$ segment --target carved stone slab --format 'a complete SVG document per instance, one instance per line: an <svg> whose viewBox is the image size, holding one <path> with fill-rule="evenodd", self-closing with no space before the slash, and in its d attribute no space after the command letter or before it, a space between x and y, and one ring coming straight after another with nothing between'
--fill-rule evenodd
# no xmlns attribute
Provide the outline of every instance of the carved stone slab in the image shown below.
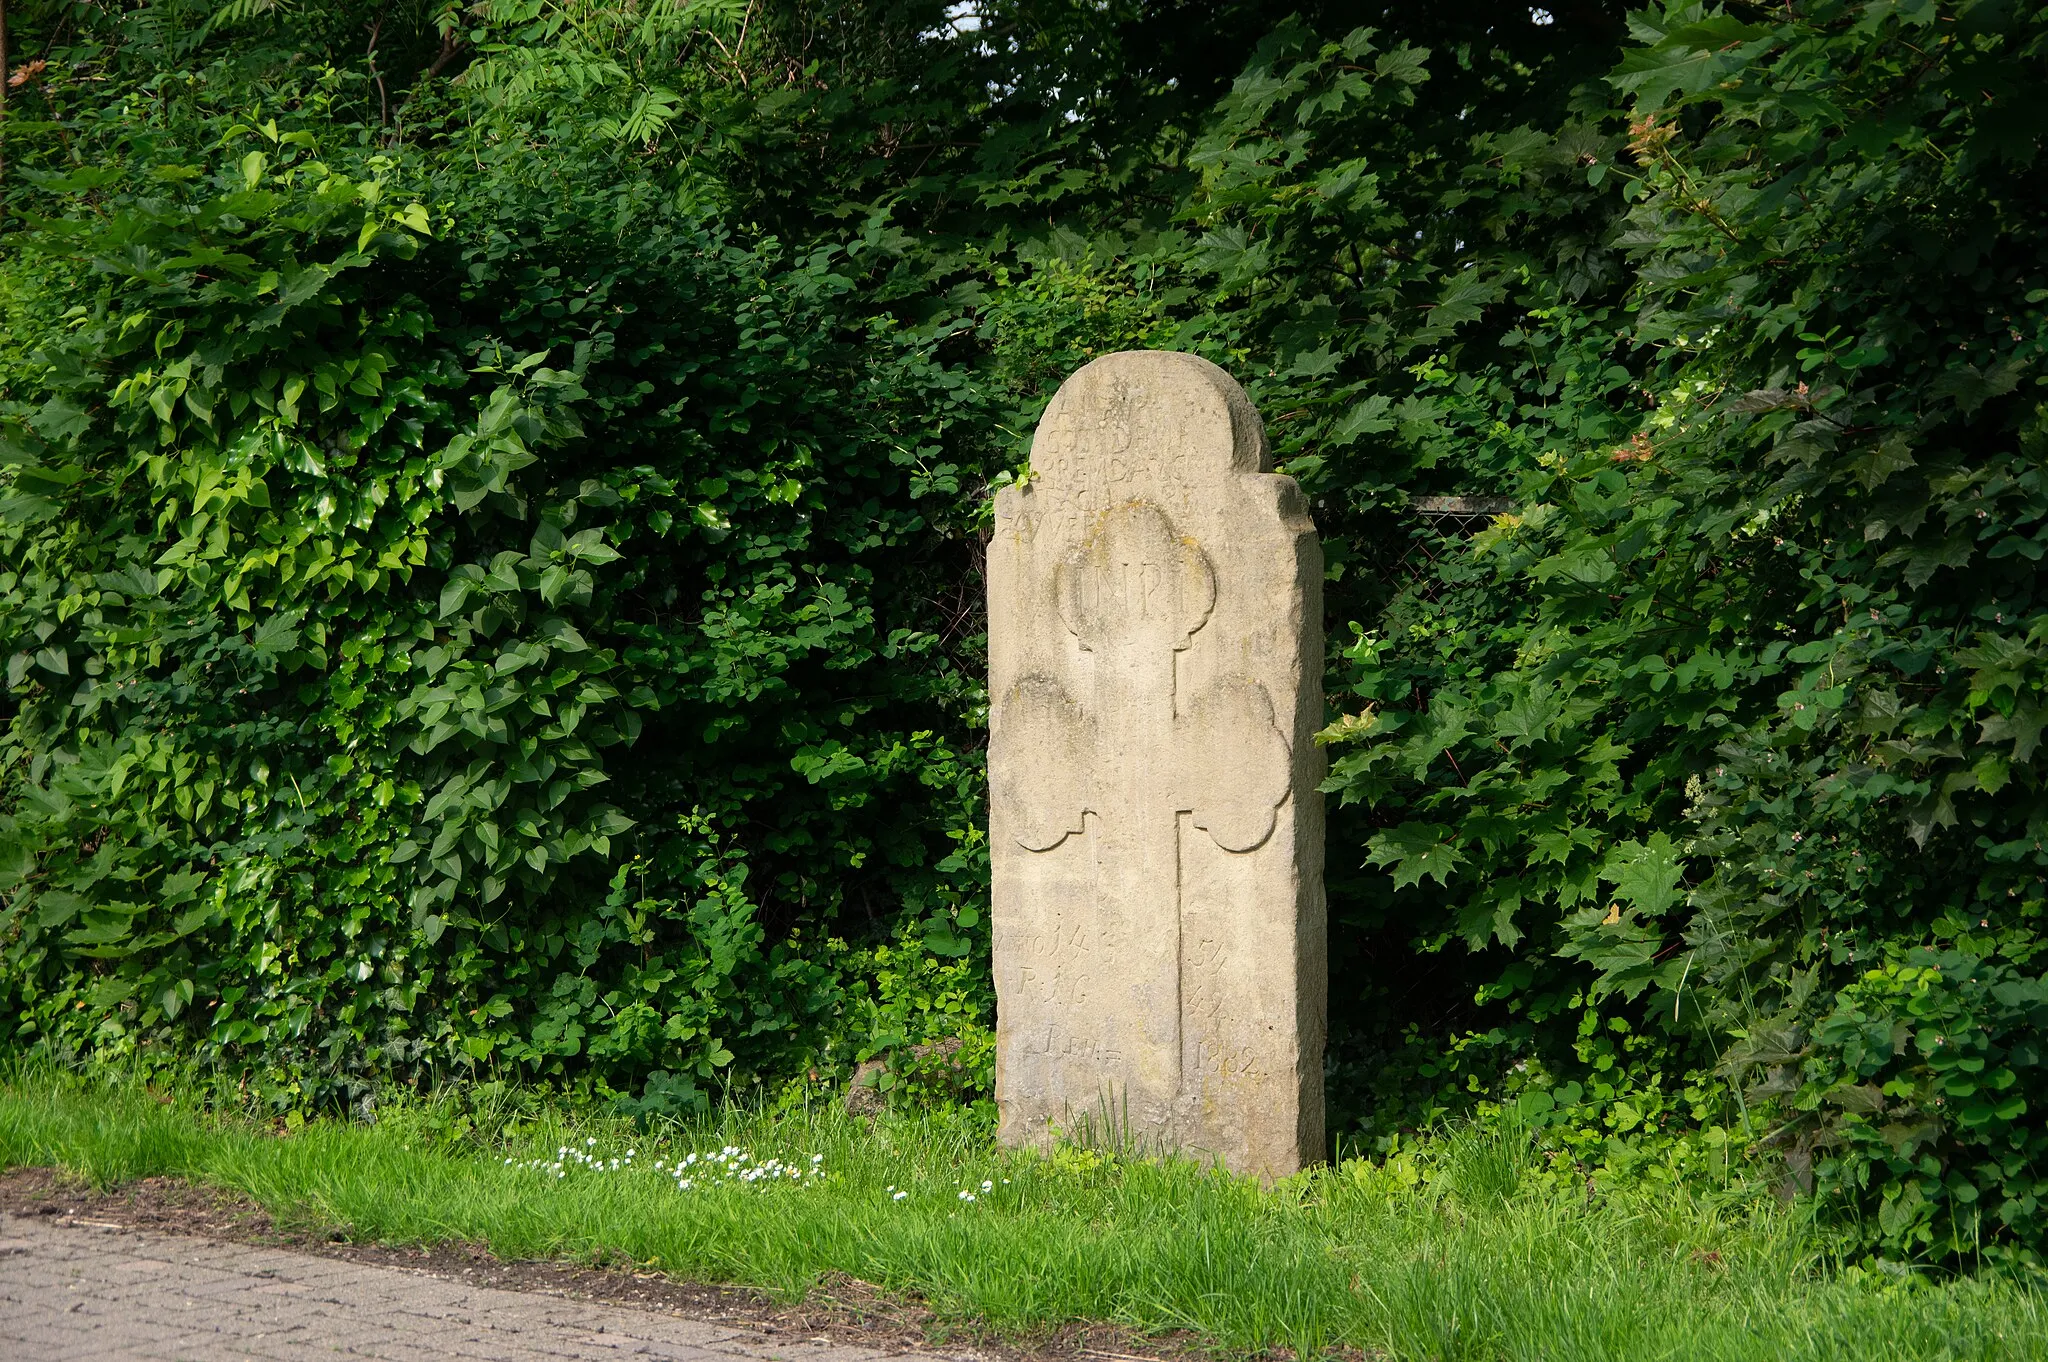
<svg viewBox="0 0 2048 1362"><path fill-rule="evenodd" d="M1321 1157L1326 974L1320 781L1321 553L1305 502L1291 479L1272 473L1260 420L1239 386L1221 369L1192 355L1127 351L1097 360L1072 375L1048 406L1033 443L1031 481L1001 491L988 552L994 963L998 1000L997 1088L1003 1140L1020 1145L1091 1127L1152 1149L1179 1149L1246 1173L1279 1177Z"/></svg>

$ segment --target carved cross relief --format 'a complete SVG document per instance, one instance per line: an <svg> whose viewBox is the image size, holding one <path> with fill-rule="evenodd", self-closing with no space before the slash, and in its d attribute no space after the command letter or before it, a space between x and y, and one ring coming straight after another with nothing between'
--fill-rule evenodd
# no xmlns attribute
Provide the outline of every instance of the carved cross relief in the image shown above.
<svg viewBox="0 0 2048 1362"><path fill-rule="evenodd" d="M996 1085L1004 1142L1031 1145L1108 1120L1120 1139L1216 1157L1236 1172L1279 1177L1322 1155L1321 1086L1325 965L1320 754L1302 737L1319 717L1323 567L1315 530L1298 487L1274 470L1256 409L1226 372L1194 355L1143 351L1101 356L1069 377L1048 405L1031 444L1032 477L997 494L989 553L991 959L998 1003Z"/></svg>
<svg viewBox="0 0 2048 1362"><path fill-rule="evenodd" d="M1272 701L1262 683L1247 679L1214 680L1183 706L1179 693L1177 655L1188 648L1214 608L1217 586L1207 558L1194 540L1177 535L1166 515L1150 502L1132 501L1103 512L1087 541L1056 567L1054 588L1062 620L1093 663L1093 694L1077 705L1057 678L1040 673L1023 676L1003 703L1004 742L1019 758L1005 763L1004 799L1018 843L1031 851L1048 851L1087 829L1084 814L1150 834L1147 842L1170 838L1177 815L1185 813L1226 852L1253 852L1269 838L1289 786L1291 747L1276 725Z"/></svg>
<svg viewBox="0 0 2048 1362"><path fill-rule="evenodd" d="M1182 661L1214 610L1219 585L1207 555L1151 502L1133 499L1098 513L1085 540L1055 567L1053 586L1060 618L1079 648L1072 674L1082 694L1072 696L1061 678L1042 670L1021 677L1001 702L996 797L1019 846L1046 854L1079 834L1093 842L1095 893L1092 932L1132 994L1143 994L1159 1024L1152 1034L1129 1039L1152 1050L1152 1061L1133 1066L1133 1086L1151 1074L1154 1101L1171 1101L1181 1086L1181 890L1183 819L1227 853L1252 854L1270 839L1290 788L1291 752L1264 684L1250 678L1219 676L1183 694Z"/></svg>

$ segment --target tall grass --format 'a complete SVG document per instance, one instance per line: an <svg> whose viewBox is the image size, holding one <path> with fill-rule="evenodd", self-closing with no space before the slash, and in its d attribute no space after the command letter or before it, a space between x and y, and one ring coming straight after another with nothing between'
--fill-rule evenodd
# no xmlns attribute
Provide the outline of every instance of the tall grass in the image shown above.
<svg viewBox="0 0 2048 1362"><path fill-rule="evenodd" d="M1285 1347L1307 1355L1343 1348L1440 1362L1689 1359L1988 1359L2048 1357L2048 1313L2038 1284L1988 1277L1936 1281L1833 1266L1803 1219L1772 1204L1672 1188L1603 1194L1549 1171L1514 1132L1470 1128L1440 1138L1421 1155L1321 1170L1269 1188L1179 1161L1146 1162L1069 1149L1049 1158L1000 1152L975 1133L934 1121L886 1120L871 1128L828 1109L777 1115L730 1110L715 1120L652 1134L543 1107L451 1137L448 1112L421 1105L387 1109L376 1125L315 1120L287 1137L116 1081L88 1083L37 1069L0 1079L0 1166L58 1164L103 1186L160 1174L245 1192L280 1220L395 1243L472 1239L509 1258L623 1255L681 1277L758 1285L795 1298L832 1271L925 1299L941 1316L1015 1335L1075 1321L1112 1321L1144 1330L1193 1329L1233 1353ZM824 1178L739 1184L701 1178L686 1192L652 1162L727 1146L805 1166L820 1153ZM573 1146L636 1160L618 1172L550 1171L559 1149Z"/></svg>

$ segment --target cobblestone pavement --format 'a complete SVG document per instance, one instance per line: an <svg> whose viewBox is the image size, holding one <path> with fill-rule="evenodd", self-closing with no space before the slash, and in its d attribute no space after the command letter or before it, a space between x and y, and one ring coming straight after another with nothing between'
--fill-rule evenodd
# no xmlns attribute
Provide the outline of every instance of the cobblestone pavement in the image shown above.
<svg viewBox="0 0 2048 1362"><path fill-rule="evenodd" d="M339 1357L414 1362L445 1359L523 1362L649 1358L725 1362L968 1362L968 1354L941 1355L764 1337L730 1326L547 1295L476 1287L427 1275L280 1250L107 1227L99 1228L0 1214L0 1362L293 1362L297 1359Z"/></svg>

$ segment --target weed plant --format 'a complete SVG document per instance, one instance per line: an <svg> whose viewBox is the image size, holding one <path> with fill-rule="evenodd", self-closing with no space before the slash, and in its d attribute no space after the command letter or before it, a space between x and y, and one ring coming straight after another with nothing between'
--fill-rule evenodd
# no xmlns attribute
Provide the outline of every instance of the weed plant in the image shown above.
<svg viewBox="0 0 2048 1362"><path fill-rule="evenodd" d="M0 1166L57 1165L104 1188L152 1175L184 1178L247 1194L285 1226L389 1243L478 1240L504 1258L627 1259L680 1277L758 1286L795 1300L836 1272L926 1301L942 1321L1014 1338L1077 1321L1111 1321L1142 1331L1188 1330L1231 1354L1287 1349L1305 1357L1352 1349L1399 1359L1629 1359L1994 1359L2048 1357L2048 1315L2040 1282L1995 1272L1951 1279L1836 1261L1809 1220L1758 1192L1676 1186L1607 1189L1542 1159L1513 1128L1457 1128L1381 1160L1352 1159L1267 1186L1183 1160L1141 1160L1104 1147L1063 1145L1045 1154L1000 1151L979 1123L947 1115L852 1120L830 1104L782 1111L731 1105L700 1123L639 1122L566 1110L514 1089L383 1105L375 1121L315 1119L289 1129L204 1110L195 1100L126 1082L19 1068L0 1081ZM729 1170L767 1167L783 1174L739 1178Z"/></svg>

